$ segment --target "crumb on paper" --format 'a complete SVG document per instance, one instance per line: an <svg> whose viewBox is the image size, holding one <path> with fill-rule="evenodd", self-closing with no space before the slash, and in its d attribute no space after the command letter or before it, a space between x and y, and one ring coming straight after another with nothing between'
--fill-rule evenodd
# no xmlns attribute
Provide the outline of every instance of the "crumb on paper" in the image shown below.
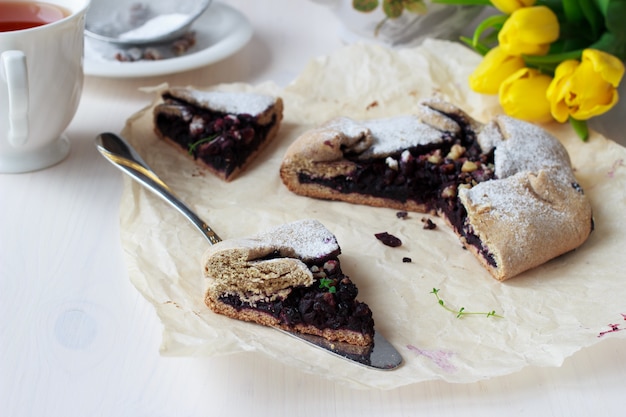
<svg viewBox="0 0 626 417"><path fill-rule="evenodd" d="M436 229L437 226L431 219L427 218L422 218L421 220L423 224L424 222L423 228L427 230L432 230Z"/></svg>
<svg viewBox="0 0 626 417"><path fill-rule="evenodd" d="M400 239L393 235L388 233L389 232L383 232L379 233L376 233L375 236L378 240L382 242L384 245L392 247L398 247L402 245L402 241Z"/></svg>
<svg viewBox="0 0 626 417"><path fill-rule="evenodd" d="M366 110L369 110L373 108L378 107L379 104L378 101L374 100L376 101L374 101L367 105Z"/></svg>
<svg viewBox="0 0 626 417"><path fill-rule="evenodd" d="M409 216L407 211L400 211L396 213L396 217L403 220L407 219Z"/></svg>

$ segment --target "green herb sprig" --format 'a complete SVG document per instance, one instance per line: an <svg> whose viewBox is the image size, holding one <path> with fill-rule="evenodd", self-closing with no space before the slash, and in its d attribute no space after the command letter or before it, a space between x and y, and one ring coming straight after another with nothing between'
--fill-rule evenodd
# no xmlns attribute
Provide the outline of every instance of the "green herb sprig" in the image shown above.
<svg viewBox="0 0 626 417"><path fill-rule="evenodd" d="M191 156L192 155L194 154L197 147L202 144L211 142L212 141L216 139L218 135L217 134L213 134L213 135L203 138L195 142L188 145L188 152Z"/></svg>
<svg viewBox="0 0 626 417"><path fill-rule="evenodd" d="M329 293L336 293L336 289L335 285L333 285L334 280L327 278L321 278L320 281L319 288L323 289L327 289Z"/></svg>
<svg viewBox="0 0 626 417"><path fill-rule="evenodd" d="M471 312L465 311L465 307L462 307L457 310L449 307L445 304L444 300L440 298L439 293L440 289L434 288L430 293L435 295L439 305L443 307L446 310L456 315L457 318L461 318L462 316L473 315L483 315L487 317L505 318L501 315L497 314L494 310L487 312Z"/></svg>

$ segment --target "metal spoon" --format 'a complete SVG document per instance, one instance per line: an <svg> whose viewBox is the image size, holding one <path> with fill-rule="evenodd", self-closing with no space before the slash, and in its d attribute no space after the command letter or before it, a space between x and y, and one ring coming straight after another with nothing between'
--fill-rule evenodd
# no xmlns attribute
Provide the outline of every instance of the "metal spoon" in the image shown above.
<svg viewBox="0 0 626 417"><path fill-rule="evenodd" d="M217 244L221 239L206 223L178 198L174 194L171 190L155 173L132 147L121 137L112 133L103 133L96 137L96 146L99 152L110 162L125 173L170 204L182 214L203 234L210 244ZM364 348L340 342L331 342L321 337L286 331L277 329L312 345L324 349L341 357L372 368L387 370L391 370L400 366L403 360L399 353L379 332L375 332L373 347Z"/></svg>
<svg viewBox="0 0 626 417"><path fill-rule="evenodd" d="M85 27L85 34L91 38L122 46L136 46L163 43L180 38L188 32L195 20L201 16L211 4L212 0L179 0L175 1L153 0L149 2L142 3L135 0L92 0L86 16Z"/></svg>

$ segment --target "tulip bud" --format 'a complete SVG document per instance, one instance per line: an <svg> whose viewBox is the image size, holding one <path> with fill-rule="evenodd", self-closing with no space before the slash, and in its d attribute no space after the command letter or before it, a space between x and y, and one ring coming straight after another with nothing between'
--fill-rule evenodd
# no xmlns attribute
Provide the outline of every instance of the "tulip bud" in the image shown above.
<svg viewBox="0 0 626 417"><path fill-rule="evenodd" d="M521 8L513 12L504 24L498 35L498 41L504 52L510 55L544 55L548 53L550 44L558 39L559 35L559 25L557 17L553 11L545 6L535 6L531 7Z"/></svg>
<svg viewBox="0 0 626 417"><path fill-rule="evenodd" d="M613 55L594 49L587 49L583 51L581 61L573 60L565 60L557 67L554 78L547 91L547 97L551 104L551 111L554 118L560 122L565 122L570 116L577 120L585 120L604 113L612 108L618 101L618 95L617 88L624 74L625 69L623 63Z"/></svg>
<svg viewBox="0 0 626 417"><path fill-rule="evenodd" d="M499 97L500 103L507 115L513 117L531 122L548 122L553 120L550 109L550 103L546 97L546 92L552 80L550 76L543 74L537 70L529 68L522 68L507 78L500 87L499 92Z"/></svg>
<svg viewBox="0 0 626 417"><path fill-rule="evenodd" d="M536 0L492 0L491 2L497 9L506 14L510 14L520 8L533 6L536 2Z"/></svg>
<svg viewBox="0 0 626 417"><path fill-rule="evenodd" d="M479 93L488 94L497 94L501 84L505 79L518 70L525 67L524 60L519 56L512 56L504 53L500 47L495 47L488 52L480 63L469 77L469 84L472 90Z"/></svg>

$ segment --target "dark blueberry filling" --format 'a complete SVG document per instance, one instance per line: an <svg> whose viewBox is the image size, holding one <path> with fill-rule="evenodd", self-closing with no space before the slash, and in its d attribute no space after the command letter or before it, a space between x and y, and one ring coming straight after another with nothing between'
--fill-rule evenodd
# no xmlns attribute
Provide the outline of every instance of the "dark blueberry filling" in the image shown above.
<svg viewBox="0 0 626 417"><path fill-rule="evenodd" d="M348 277L342 273L338 259L334 258L326 261L319 261L308 264L314 276L314 282L311 287L295 287L286 298L272 301L259 301L252 306L235 295L227 295L220 297L221 301L234 307L238 310L249 308L267 313L276 318L282 323L291 326L299 324L312 325L320 329L345 329L373 336L374 332L374 322L371 310L366 304L356 300L358 290Z"/></svg>
<svg viewBox="0 0 626 417"><path fill-rule="evenodd" d="M174 140L187 152L195 158L200 159L220 172L224 172L227 178L236 169L244 164L250 155L256 151L264 140L268 132L275 123L275 118L271 123L264 125L259 124L254 116L247 114L228 114L194 107L182 101L165 95L164 103L179 106L183 115L190 115L186 118L161 113L157 116L156 121L157 128L166 136Z"/></svg>
<svg viewBox="0 0 626 417"><path fill-rule="evenodd" d="M332 178L321 178L302 173L298 176L300 183L315 183L334 189L342 193L360 193L382 198L389 198L404 203L411 201L424 205L428 211L443 213L458 233L470 244L476 246L490 264L496 266L494 258L483 246L479 238L474 235L466 223L467 213L457 197L459 188L464 187L469 188L481 182L495 178L493 151L487 154L482 153L474 133L469 127L465 127L459 136L448 133L443 134L443 143L418 146L393 154L386 158L359 159L357 155L346 154L345 158L355 163L355 169L351 174ZM464 127L463 120L456 120Z"/></svg>

